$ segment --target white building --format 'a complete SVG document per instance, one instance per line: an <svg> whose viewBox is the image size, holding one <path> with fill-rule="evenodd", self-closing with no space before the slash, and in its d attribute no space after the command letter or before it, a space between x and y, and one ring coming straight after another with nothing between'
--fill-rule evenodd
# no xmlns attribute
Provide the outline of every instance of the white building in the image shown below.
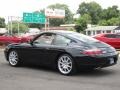
<svg viewBox="0 0 120 90"><path fill-rule="evenodd" d="M85 30L85 34L87 35L91 35L90 36L102 33L120 33L120 26L98 26L94 27L90 27Z"/></svg>
<svg viewBox="0 0 120 90"><path fill-rule="evenodd" d="M7 31L6 28L0 28L0 34L4 34L8 32Z"/></svg>
<svg viewBox="0 0 120 90"><path fill-rule="evenodd" d="M41 32L40 29L36 28L29 28L29 31L27 32L34 34L39 34Z"/></svg>
<svg viewBox="0 0 120 90"><path fill-rule="evenodd" d="M21 33L21 36L27 36L39 34L39 33L42 31L37 28L29 28L29 30L25 33Z"/></svg>

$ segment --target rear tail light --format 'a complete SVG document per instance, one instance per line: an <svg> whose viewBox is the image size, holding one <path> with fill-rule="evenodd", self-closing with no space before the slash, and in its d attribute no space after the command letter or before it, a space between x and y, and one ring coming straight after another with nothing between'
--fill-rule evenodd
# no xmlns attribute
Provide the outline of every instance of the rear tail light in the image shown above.
<svg viewBox="0 0 120 90"><path fill-rule="evenodd" d="M87 50L83 51L83 54L90 56L93 56L102 54L102 50L98 49L89 49L91 50Z"/></svg>

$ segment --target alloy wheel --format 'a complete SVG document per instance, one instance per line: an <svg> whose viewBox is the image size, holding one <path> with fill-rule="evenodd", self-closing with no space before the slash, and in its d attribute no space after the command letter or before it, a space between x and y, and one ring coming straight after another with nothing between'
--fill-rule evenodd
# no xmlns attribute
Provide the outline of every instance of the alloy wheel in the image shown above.
<svg viewBox="0 0 120 90"><path fill-rule="evenodd" d="M11 66L16 66L18 63L18 55L16 51L12 51L9 53L9 57L7 58L9 58L9 62Z"/></svg>
<svg viewBox="0 0 120 90"><path fill-rule="evenodd" d="M70 56L66 55L62 55L58 60L58 68L61 73L66 75L71 73L72 69L73 69L72 58Z"/></svg>

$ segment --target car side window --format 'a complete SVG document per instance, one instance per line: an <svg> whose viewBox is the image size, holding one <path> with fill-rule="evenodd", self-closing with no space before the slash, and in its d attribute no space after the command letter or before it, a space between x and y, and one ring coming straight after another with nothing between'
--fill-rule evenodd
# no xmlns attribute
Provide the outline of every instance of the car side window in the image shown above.
<svg viewBox="0 0 120 90"><path fill-rule="evenodd" d="M120 38L120 35L118 34L107 34L109 35L105 35L105 37L110 38Z"/></svg>
<svg viewBox="0 0 120 90"><path fill-rule="evenodd" d="M115 38L117 37L113 34L107 34L109 35L105 35L105 37L110 38Z"/></svg>
<svg viewBox="0 0 120 90"><path fill-rule="evenodd" d="M51 45L52 42L54 38L54 34L48 33L44 33L46 34L43 34L39 37L33 42L34 44L47 45Z"/></svg>
<svg viewBox="0 0 120 90"><path fill-rule="evenodd" d="M117 36L116 34L116 38L120 38L120 37L119 33Z"/></svg>
<svg viewBox="0 0 120 90"><path fill-rule="evenodd" d="M56 35L55 39L53 43L55 45L65 46L69 44L71 41L71 39L65 37L60 35Z"/></svg>

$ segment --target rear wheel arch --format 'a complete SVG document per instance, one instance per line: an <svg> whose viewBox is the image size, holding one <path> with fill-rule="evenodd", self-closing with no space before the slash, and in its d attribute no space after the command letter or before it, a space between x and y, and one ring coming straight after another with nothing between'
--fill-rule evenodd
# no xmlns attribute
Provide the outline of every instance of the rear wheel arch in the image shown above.
<svg viewBox="0 0 120 90"><path fill-rule="evenodd" d="M65 54L69 55L73 60L74 60L72 55L70 53L64 52L59 53L56 57L54 62L55 66L55 69L57 69L57 61L59 58L61 56ZM75 66L76 66L76 62L74 61Z"/></svg>
<svg viewBox="0 0 120 90"><path fill-rule="evenodd" d="M55 65L57 62L58 58L62 55L66 54L70 56L71 56L72 60L73 58L73 57L70 53L64 52L62 52L58 54L55 59Z"/></svg>
<svg viewBox="0 0 120 90"><path fill-rule="evenodd" d="M76 64L72 55L66 52L62 53L61 53L57 56L55 64L56 71L57 69L61 74L66 75L72 75L76 73L77 71L77 69ZM59 64L58 64L60 60L58 59L63 57L66 56L70 58L71 58L72 66L72 68L70 72L65 74L66 73L63 73L58 65L61 65Z"/></svg>

